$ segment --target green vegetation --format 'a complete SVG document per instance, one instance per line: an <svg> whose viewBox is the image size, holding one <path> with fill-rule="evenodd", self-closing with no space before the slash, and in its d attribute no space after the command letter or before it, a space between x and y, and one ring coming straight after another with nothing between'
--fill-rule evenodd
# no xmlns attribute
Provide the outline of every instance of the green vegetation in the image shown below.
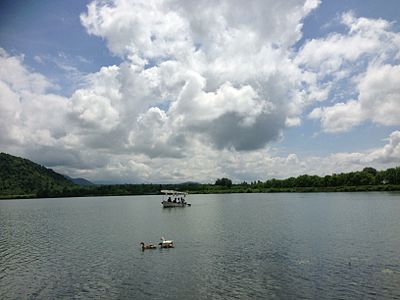
<svg viewBox="0 0 400 300"><path fill-rule="evenodd" d="M171 189L196 193L243 193L266 192L345 192L368 191L400 191L400 167L379 171L370 167L365 168L361 171L329 175L321 177L314 175L304 175L282 179L271 179L264 182L256 181L250 183L244 182L234 185L231 180L227 178L217 179L214 184L202 184L190 182L179 184L129 184L107 185L88 185L84 186L75 184L69 179L51 170L27 160L0 152L0 198L21 198L54 197L98 196L121 195L136 195L159 194L161 189Z"/></svg>
<svg viewBox="0 0 400 300"><path fill-rule="evenodd" d="M222 179L217 179L215 183L216 186L220 186L230 188L232 187L232 181L230 179L226 178L220 178Z"/></svg>
<svg viewBox="0 0 400 300"><path fill-rule="evenodd" d="M63 176L51 170L25 159L9 155L10 154L0 153L0 197L4 198L37 197L46 197L56 193L61 193L65 189L73 188L75 185Z"/></svg>
<svg viewBox="0 0 400 300"><path fill-rule="evenodd" d="M368 166L361 171L355 172L335 174L322 177L314 175L303 175L296 177L292 177L285 179L271 179L264 182L258 181L249 184L245 182L234 185L227 189L223 189L223 192L237 193L246 192L342 192L365 191L389 191L400 190L400 167L392 168L383 171L379 171ZM222 191L219 189L212 191L213 193Z"/></svg>

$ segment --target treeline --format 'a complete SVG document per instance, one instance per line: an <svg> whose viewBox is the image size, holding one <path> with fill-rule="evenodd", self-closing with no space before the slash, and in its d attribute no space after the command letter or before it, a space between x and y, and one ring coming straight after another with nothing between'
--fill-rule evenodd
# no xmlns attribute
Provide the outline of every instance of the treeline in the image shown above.
<svg viewBox="0 0 400 300"><path fill-rule="evenodd" d="M266 192L344 192L367 191L391 191L400 190L400 166L382 171L378 171L373 168L364 168L362 171L329 175L323 177L314 175L303 175L296 177L292 177L285 179L271 179L264 182L260 181L246 182L235 184L228 178L220 178L211 184L188 183L176 184L129 184L117 185L79 186L69 187L55 193L52 191L44 191L37 196L44 197L101 196L116 195L139 195L160 194L161 189L170 189L195 193L207 194L208 193L243 193Z"/></svg>
<svg viewBox="0 0 400 300"><path fill-rule="evenodd" d="M190 182L179 184L130 184L96 185L83 186L75 184L64 176L44 167L22 158L12 156L4 153L0 153L0 198L19 198L97 196L124 195L139 195L160 194L161 189L170 189L195 193L242 193L265 192L329 192L352 191L389 191L400 190L400 167L379 171L370 167L365 168L361 171L328 175L327 176L305 175L283 179L272 179L265 181L244 182L235 184L228 178L219 178L214 183L204 184Z"/></svg>
<svg viewBox="0 0 400 300"><path fill-rule="evenodd" d="M209 187L210 191L215 193L220 191L227 192L337 192L368 191L389 191L400 190L400 167L390 168L386 170L380 171L370 167L366 167L361 171L328 175L324 176L310 175L305 174L297 177L292 177L285 179L271 179L264 182L260 181L256 181L249 183L245 182L231 185L227 179L218 179L215 183L215 187ZM221 182L227 183L221 186Z"/></svg>
<svg viewBox="0 0 400 300"><path fill-rule="evenodd" d="M94 196L101 196L124 195L144 195L159 194L162 187L161 185L145 184L116 184L112 185L99 185L83 186L75 185L71 187L66 187L61 190L56 191L49 189L45 189L41 190L37 193L37 197L71 197Z"/></svg>
<svg viewBox="0 0 400 300"><path fill-rule="evenodd" d="M192 183L188 184L185 183L181 184L124 184L102 185L83 186L75 185L71 187L67 187L61 190L56 191L47 189L42 190L37 193L37 197L71 197L94 196L110 196L117 195L121 196L126 195L152 195L161 194L161 189L172 189L182 191L192 191L197 190L193 187L202 186L201 184L196 183Z"/></svg>
<svg viewBox="0 0 400 300"><path fill-rule="evenodd" d="M383 171L379 171L370 167L366 167L362 171L329 175L321 177L316 175L303 175L296 177L292 177L285 179L272 179L265 182L260 182L260 181L252 183L252 185L258 188L293 188L314 187L319 188L338 187L361 186L392 185L400 185L400 167L392 168Z"/></svg>

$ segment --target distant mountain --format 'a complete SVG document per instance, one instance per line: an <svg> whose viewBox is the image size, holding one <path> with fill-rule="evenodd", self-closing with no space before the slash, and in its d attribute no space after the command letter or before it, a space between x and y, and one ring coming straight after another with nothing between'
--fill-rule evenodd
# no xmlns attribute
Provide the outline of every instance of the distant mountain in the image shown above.
<svg viewBox="0 0 400 300"><path fill-rule="evenodd" d="M4 153L0 153L0 197L13 196L47 196L49 193L60 192L65 189L72 188L76 186L73 182L62 175L29 160L14 156Z"/></svg>
<svg viewBox="0 0 400 300"><path fill-rule="evenodd" d="M73 178L66 175L64 175L66 178L70 180L74 183L81 186L90 186L95 185L95 184L88 180L84 178Z"/></svg>

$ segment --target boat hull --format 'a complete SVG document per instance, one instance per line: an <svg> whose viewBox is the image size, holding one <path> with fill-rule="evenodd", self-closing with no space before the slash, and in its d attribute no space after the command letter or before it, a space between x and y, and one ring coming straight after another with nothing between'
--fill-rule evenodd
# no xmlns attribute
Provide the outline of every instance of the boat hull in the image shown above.
<svg viewBox="0 0 400 300"><path fill-rule="evenodd" d="M184 207L189 205L186 203L179 203L164 201L161 202L164 208L175 207Z"/></svg>

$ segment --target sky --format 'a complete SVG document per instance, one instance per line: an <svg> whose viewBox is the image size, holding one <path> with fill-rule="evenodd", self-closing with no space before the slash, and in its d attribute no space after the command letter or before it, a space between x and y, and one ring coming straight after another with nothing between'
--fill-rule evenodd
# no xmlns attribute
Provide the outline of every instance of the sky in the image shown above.
<svg viewBox="0 0 400 300"><path fill-rule="evenodd" d="M211 0L197 1L191 0L39 1L3 0L0 4L0 151L23 157L72 177L81 177L100 183L176 183L190 181L209 183L226 176L236 182L284 178L306 174L323 175L361 170L367 166L384 169L400 165L400 2L395 0L344 0L340 1L296 0L281 1L269 0Z"/></svg>

